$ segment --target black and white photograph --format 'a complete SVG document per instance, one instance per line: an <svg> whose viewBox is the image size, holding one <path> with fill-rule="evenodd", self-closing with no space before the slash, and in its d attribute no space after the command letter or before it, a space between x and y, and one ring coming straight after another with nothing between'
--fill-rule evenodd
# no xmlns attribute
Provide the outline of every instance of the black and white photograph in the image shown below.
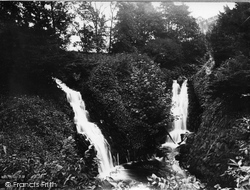
<svg viewBox="0 0 250 190"><path fill-rule="evenodd" d="M0 190L232 190L250 190L250 1L131 1L124 1L0 1Z"/></svg>

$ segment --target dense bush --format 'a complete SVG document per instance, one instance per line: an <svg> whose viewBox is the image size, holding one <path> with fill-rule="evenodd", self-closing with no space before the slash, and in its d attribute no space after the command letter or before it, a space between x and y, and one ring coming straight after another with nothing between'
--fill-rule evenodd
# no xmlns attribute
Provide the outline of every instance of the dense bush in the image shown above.
<svg viewBox="0 0 250 190"><path fill-rule="evenodd" d="M234 129L236 133L237 139L237 143L240 148L239 151L239 155L238 155L233 159L232 159L228 162L229 168L225 171L224 175L228 175L233 177L235 180L236 184L236 188L243 189L248 189L250 188L250 184L249 180L250 176L250 164L249 153L250 149L249 145L250 125L250 121L249 117L244 117L238 120L238 124Z"/></svg>
<svg viewBox="0 0 250 190"><path fill-rule="evenodd" d="M213 72L210 78L209 85L208 89L211 96L213 98L219 97L228 104L228 108L236 112L248 108L250 99L248 95L247 95L250 91L250 86L248 81L250 80L250 61L246 56L240 55L242 56L237 56L229 59L225 61L222 65Z"/></svg>
<svg viewBox="0 0 250 190"><path fill-rule="evenodd" d="M230 159L228 162L228 169L224 172L223 176L230 176L234 177L235 185L233 189L238 190L238 189L242 190L249 189L250 185L249 179L250 177L250 169L249 162L250 164L249 155L249 149L250 151L249 142L249 138L248 138L250 133L249 128L250 130L250 121L249 116L247 117L243 117L239 119L238 118L238 123L236 127L233 128L237 137L236 143L237 143L240 149L239 148L239 153L234 159ZM223 188L218 184L214 186L219 190L226 190L230 188L226 188L228 187Z"/></svg>
<svg viewBox="0 0 250 190"><path fill-rule="evenodd" d="M159 39L152 40L147 43L144 49L144 52L153 59L154 59L155 62L160 63L162 68L166 68L171 69L171 68L181 66L179 65L183 64L184 58L182 49L181 45L175 42L174 40L170 39L163 39L159 38Z"/></svg>
<svg viewBox="0 0 250 190"><path fill-rule="evenodd" d="M74 126L72 122L66 114L56 108L51 101L45 101L37 96L19 96L17 97L1 97L0 106L0 122L1 130L0 135L1 139L0 146L1 150L0 169L0 174L1 178L7 181L32 182L38 183L53 182L59 187L75 187L76 185L80 187L87 187L98 173L97 170L97 160L95 160L95 150L90 145L89 149L87 143L80 155L77 145L77 141L74 140Z"/></svg>
<svg viewBox="0 0 250 190"><path fill-rule="evenodd" d="M243 140L244 144L248 144L248 130L241 130L241 122L239 122L243 116L248 116L250 104L249 97L250 89L247 80L249 80L249 60L244 56L237 56L222 63L221 66L213 69L208 73L206 72L207 66L206 64L202 70L195 75L193 79L194 91L198 98L198 103L201 110L203 111L201 115L201 122L197 132L188 142L191 146L186 165L190 167L189 170L194 173L202 179L206 181L209 185L213 186L217 183L223 186L234 187L236 183L234 181L232 175L222 175L227 169L229 160L234 159L241 154L240 149L242 145L238 142ZM199 120L199 115L197 115L197 120Z"/></svg>
<svg viewBox="0 0 250 190"><path fill-rule="evenodd" d="M250 31L249 18L250 14L249 10L250 4L249 2L237 2L232 10L225 6L225 12L221 13L220 14L216 24L208 35L208 38L211 44L213 50L215 61L218 66L224 61L230 58L241 54L249 57L249 45L250 35L249 37Z"/></svg>
<svg viewBox="0 0 250 190"><path fill-rule="evenodd" d="M165 136L168 120L168 111L170 103L170 98L166 88L164 81L163 75L158 65L145 56L133 54L118 54L114 56L107 56L103 55L102 58L97 61L97 65L93 70L86 82L82 82L82 93L83 97L86 102L87 108L90 112L91 119L96 122L99 121L98 125L103 131L109 142L111 142L112 150L118 151L122 158L120 159L125 161L126 157L135 158L145 158L148 154L152 154L156 147Z"/></svg>

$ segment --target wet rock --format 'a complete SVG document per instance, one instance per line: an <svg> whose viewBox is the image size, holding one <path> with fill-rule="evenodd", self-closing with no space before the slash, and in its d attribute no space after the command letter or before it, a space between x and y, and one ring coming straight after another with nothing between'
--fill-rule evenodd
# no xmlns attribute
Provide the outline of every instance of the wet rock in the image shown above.
<svg viewBox="0 0 250 190"><path fill-rule="evenodd" d="M108 180L104 180L99 183L99 187L96 187L98 188L94 190L109 190L113 188L114 187Z"/></svg>

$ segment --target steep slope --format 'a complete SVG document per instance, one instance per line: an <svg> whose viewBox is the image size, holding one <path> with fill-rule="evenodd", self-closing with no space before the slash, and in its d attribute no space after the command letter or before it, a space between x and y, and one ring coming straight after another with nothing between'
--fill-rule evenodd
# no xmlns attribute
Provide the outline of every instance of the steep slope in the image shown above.
<svg viewBox="0 0 250 190"><path fill-rule="evenodd" d="M225 62L221 67L216 69L210 68L206 64L201 71L194 76L191 84L194 90L192 96L197 96L198 98L197 102L191 102L189 123L189 127L192 127L192 122L200 121L200 125L193 136L189 138L188 143L190 146L190 151L184 164L188 167L189 171L202 179L212 187L217 184L224 186L232 187L236 185L233 177L228 175L223 175L226 170L227 170L230 159L239 160L241 156L246 165L250 159L241 151L242 145L249 145L250 129L249 131L250 105L250 99L247 92L250 92L249 84L245 81L250 80L249 60L239 57ZM192 112L197 113L197 109L203 111L195 116ZM212 72L206 72L209 68ZM195 104L197 106L191 106Z"/></svg>

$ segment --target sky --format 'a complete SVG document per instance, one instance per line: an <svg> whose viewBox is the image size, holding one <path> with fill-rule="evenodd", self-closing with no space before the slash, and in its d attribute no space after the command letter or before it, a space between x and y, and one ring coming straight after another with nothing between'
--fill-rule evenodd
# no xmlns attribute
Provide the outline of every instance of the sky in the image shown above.
<svg viewBox="0 0 250 190"><path fill-rule="evenodd" d="M189 11L191 12L191 16L192 16L195 18L200 17L198 16L205 18L203 19L207 19L217 15L220 12L224 12L224 6L228 5L227 6L231 9L235 6L235 3L230 2L186 2L188 3L184 3L189 6Z"/></svg>
<svg viewBox="0 0 250 190"><path fill-rule="evenodd" d="M184 2L184 4L185 4L189 6L189 11L191 12L191 16L192 16L195 18L200 17L204 17L202 18L207 19L217 15L220 12L224 12L224 6L228 5L231 10L235 5L235 3L233 2L219 2L221 1L216 2L210 1L212 2ZM99 6L101 5L103 10L108 14L109 10L109 3L108 1L106 2L98 2ZM157 6L161 3L157 2L153 2L153 5ZM183 2L180 1L178 1L174 4L180 4Z"/></svg>
<svg viewBox="0 0 250 190"><path fill-rule="evenodd" d="M235 3L233 2L219 2L221 1L215 2L182 2L178 1L180 2L175 2L176 5L184 3L185 4L189 7L190 15L194 17L195 18L201 17L205 19L207 19L217 15L221 12L224 12L224 6L228 5L227 6L231 9L235 6ZM153 5L157 6L155 7L159 6L159 2L153 2Z"/></svg>

